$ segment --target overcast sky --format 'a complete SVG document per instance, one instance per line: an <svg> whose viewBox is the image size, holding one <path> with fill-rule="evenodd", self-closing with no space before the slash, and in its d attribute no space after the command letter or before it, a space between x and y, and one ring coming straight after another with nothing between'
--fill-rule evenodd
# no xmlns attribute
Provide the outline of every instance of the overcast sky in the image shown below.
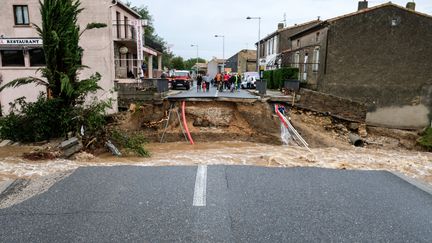
<svg viewBox="0 0 432 243"><path fill-rule="evenodd" d="M261 16L261 38L276 30L278 23L283 21L285 12L287 25L297 24L316 19L318 15L322 20L357 11L358 0L267 0L130 0L134 6L147 6L153 17L156 32L169 43L174 54L187 58L196 57L196 47L191 47L191 44L199 44L199 56L208 60L215 56L222 59L222 38L215 38L214 35L225 35L225 59L242 49L254 49L254 44L258 39L258 20L246 20L246 16ZM432 0L416 0L417 11L432 15ZM384 0L369 0L369 7L388 2ZM393 3L404 6L408 0L392 0Z"/></svg>

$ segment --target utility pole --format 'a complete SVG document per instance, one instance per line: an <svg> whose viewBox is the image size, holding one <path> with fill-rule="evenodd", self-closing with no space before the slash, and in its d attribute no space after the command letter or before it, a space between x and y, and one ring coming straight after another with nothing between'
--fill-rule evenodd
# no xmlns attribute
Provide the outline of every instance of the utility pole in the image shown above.
<svg viewBox="0 0 432 243"><path fill-rule="evenodd" d="M257 72L261 71L259 69L260 50L260 31L261 17L252 17L248 16L246 19L250 20L251 19L258 19L258 35L257 52Z"/></svg>
<svg viewBox="0 0 432 243"><path fill-rule="evenodd" d="M223 39L223 58L222 69L222 73L226 72L225 71L225 36L223 35L215 35L216 39L217 38L219 37Z"/></svg>

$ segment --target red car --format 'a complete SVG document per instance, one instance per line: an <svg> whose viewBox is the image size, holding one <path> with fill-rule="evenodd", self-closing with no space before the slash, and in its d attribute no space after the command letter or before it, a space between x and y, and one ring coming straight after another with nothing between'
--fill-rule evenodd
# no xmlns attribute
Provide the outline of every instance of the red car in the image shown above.
<svg viewBox="0 0 432 243"><path fill-rule="evenodd" d="M185 70L178 70L174 72L174 73L171 77L171 85L172 89L175 89L179 87L183 87L187 89L185 90L189 90L192 85L192 79L190 75L189 71Z"/></svg>

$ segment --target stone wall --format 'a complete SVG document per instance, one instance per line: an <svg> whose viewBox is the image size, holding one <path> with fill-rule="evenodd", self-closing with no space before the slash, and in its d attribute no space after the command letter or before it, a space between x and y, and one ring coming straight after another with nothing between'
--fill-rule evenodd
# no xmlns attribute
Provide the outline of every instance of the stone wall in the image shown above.
<svg viewBox="0 0 432 243"><path fill-rule="evenodd" d="M431 100L428 91L432 84L432 76L430 71L432 67L432 18L393 6L387 6L366 13L341 19L331 24L328 37L328 49L326 73L318 85L318 90L324 92L366 103L376 108L391 107L401 107L418 103L430 107Z"/></svg>
<svg viewBox="0 0 432 243"><path fill-rule="evenodd" d="M322 93L306 89L301 89L299 93L300 95L300 100L296 104L298 107L310 110L324 113L328 113L335 117L350 121L362 122L366 121L367 106L361 103L327 94Z"/></svg>

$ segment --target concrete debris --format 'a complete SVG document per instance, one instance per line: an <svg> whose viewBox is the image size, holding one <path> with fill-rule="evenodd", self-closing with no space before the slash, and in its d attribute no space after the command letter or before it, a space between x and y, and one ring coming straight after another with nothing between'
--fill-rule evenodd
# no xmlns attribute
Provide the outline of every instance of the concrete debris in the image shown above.
<svg viewBox="0 0 432 243"><path fill-rule="evenodd" d="M119 156L123 155L121 153L109 139L105 144L111 152L114 155Z"/></svg>
<svg viewBox="0 0 432 243"><path fill-rule="evenodd" d="M14 180L6 180L8 181L4 181L0 182L0 194L7 190L9 187L10 186L13 184Z"/></svg>
<svg viewBox="0 0 432 243"><path fill-rule="evenodd" d="M86 161L95 159L95 156L89 153L85 152L81 152L74 155L74 159L80 161Z"/></svg>
<svg viewBox="0 0 432 243"><path fill-rule="evenodd" d="M65 141L64 141L60 144L60 148L62 151L62 157L67 158L68 158L74 154L82 150L83 146L80 142L78 138L74 137L73 137L69 139Z"/></svg>
<svg viewBox="0 0 432 243"><path fill-rule="evenodd" d="M352 131L357 131L359 128L360 124L358 123L353 122L349 124L349 129Z"/></svg>
<svg viewBox="0 0 432 243"><path fill-rule="evenodd" d="M4 147L12 144L14 142L10 140L4 140L0 143L0 147Z"/></svg>
<svg viewBox="0 0 432 243"><path fill-rule="evenodd" d="M74 137L73 137L65 141L63 141L60 145L60 149L64 150L78 144L79 142L78 138Z"/></svg>
<svg viewBox="0 0 432 243"><path fill-rule="evenodd" d="M360 126L359 124L358 133L361 136L359 137L366 138L368 136L367 129L367 128L366 124L361 124Z"/></svg>

